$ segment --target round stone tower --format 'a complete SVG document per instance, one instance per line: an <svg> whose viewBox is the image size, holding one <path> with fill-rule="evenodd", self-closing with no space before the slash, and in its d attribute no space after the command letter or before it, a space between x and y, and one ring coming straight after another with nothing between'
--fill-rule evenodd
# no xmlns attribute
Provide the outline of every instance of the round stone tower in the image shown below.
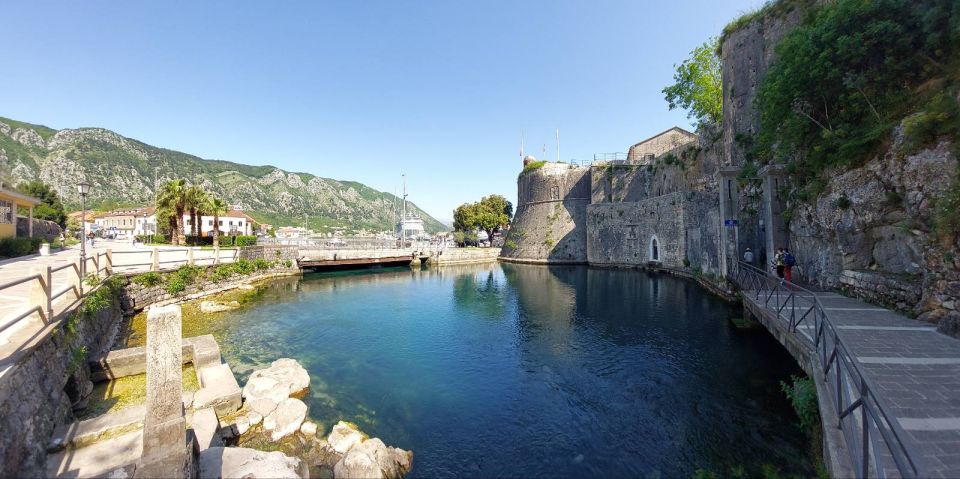
<svg viewBox="0 0 960 479"><path fill-rule="evenodd" d="M586 263L586 210L591 198L590 168L573 166L569 164L548 162L539 167L523 171L518 178L518 203L515 216L500 257L507 261L542 263ZM524 160L525 166L536 162L535 158L528 156Z"/></svg>

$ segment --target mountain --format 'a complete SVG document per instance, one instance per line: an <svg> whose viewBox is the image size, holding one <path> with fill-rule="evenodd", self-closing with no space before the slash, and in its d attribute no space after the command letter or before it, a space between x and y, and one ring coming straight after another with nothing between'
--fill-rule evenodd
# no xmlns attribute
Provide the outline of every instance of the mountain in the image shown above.
<svg viewBox="0 0 960 479"><path fill-rule="evenodd" d="M306 215L311 228L322 232L342 228L347 232L393 230L401 200L394 195L376 190L358 182L333 180L304 173L288 172L272 166L252 166L218 160L208 160L176 151L155 147L102 128L53 129L0 117L0 181L14 185L26 180L39 179L62 191L68 207L79 208L79 197L73 186L84 177L92 186L86 202L90 208L149 204L153 203L156 173L161 185L165 179L183 178L223 197L228 203L244 210L258 221L275 225L302 225ZM448 230L442 223L408 202L408 211L420 214L428 232Z"/></svg>

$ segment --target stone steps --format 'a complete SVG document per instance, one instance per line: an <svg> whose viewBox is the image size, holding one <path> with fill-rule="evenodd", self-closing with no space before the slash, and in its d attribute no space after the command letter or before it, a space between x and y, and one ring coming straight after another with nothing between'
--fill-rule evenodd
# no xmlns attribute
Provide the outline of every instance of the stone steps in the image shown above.
<svg viewBox="0 0 960 479"><path fill-rule="evenodd" d="M77 449L66 449L48 456L46 476L51 477L98 477L105 476L114 471L121 469L132 472L140 458L143 447L143 431L137 430L94 443L88 446ZM119 477L131 477L129 475Z"/></svg>

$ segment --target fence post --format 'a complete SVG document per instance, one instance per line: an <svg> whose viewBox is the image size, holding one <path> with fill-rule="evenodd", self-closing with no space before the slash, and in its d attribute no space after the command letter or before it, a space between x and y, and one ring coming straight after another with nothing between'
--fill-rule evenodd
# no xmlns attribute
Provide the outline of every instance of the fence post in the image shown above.
<svg viewBox="0 0 960 479"><path fill-rule="evenodd" d="M92 259L94 268L94 275L98 278L100 274L100 270L99 263L100 265L99 258L100 254L98 253L94 255L93 255L91 259Z"/></svg>
<svg viewBox="0 0 960 479"><path fill-rule="evenodd" d="M214 255L213 264L217 266L220 262L220 255L219 250L220 252L219 246L215 246L214 249Z"/></svg>
<svg viewBox="0 0 960 479"><path fill-rule="evenodd" d="M48 292L48 287L49 281L46 280L45 275L49 275L49 266L45 270L38 266L31 267L31 274L38 277L30 283L30 306L39 308L39 315L44 324L49 323L50 318L49 313L50 295Z"/></svg>
<svg viewBox="0 0 960 479"><path fill-rule="evenodd" d="M194 250L192 247L188 247L187 254L187 265L189 266L193 266L194 264Z"/></svg>
<svg viewBox="0 0 960 479"><path fill-rule="evenodd" d="M106 260L105 271L107 276L110 276L113 272L113 254L112 249L108 248L106 251Z"/></svg>
<svg viewBox="0 0 960 479"><path fill-rule="evenodd" d="M83 266L79 259L74 263L75 267L72 269L76 273L74 283L73 283L76 289L77 299L82 298L84 293L83 288L83 279L82 274Z"/></svg>
<svg viewBox="0 0 960 479"><path fill-rule="evenodd" d="M154 247L152 253L152 262L151 271L159 271L159 249L158 247Z"/></svg>

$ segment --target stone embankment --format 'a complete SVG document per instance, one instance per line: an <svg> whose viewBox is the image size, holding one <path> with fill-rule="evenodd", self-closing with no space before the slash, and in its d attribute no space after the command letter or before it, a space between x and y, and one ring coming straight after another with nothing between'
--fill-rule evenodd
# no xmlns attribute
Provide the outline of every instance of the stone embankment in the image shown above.
<svg viewBox="0 0 960 479"><path fill-rule="evenodd" d="M429 252L428 266L439 266L496 262L501 252L501 248L494 248L450 248Z"/></svg>

